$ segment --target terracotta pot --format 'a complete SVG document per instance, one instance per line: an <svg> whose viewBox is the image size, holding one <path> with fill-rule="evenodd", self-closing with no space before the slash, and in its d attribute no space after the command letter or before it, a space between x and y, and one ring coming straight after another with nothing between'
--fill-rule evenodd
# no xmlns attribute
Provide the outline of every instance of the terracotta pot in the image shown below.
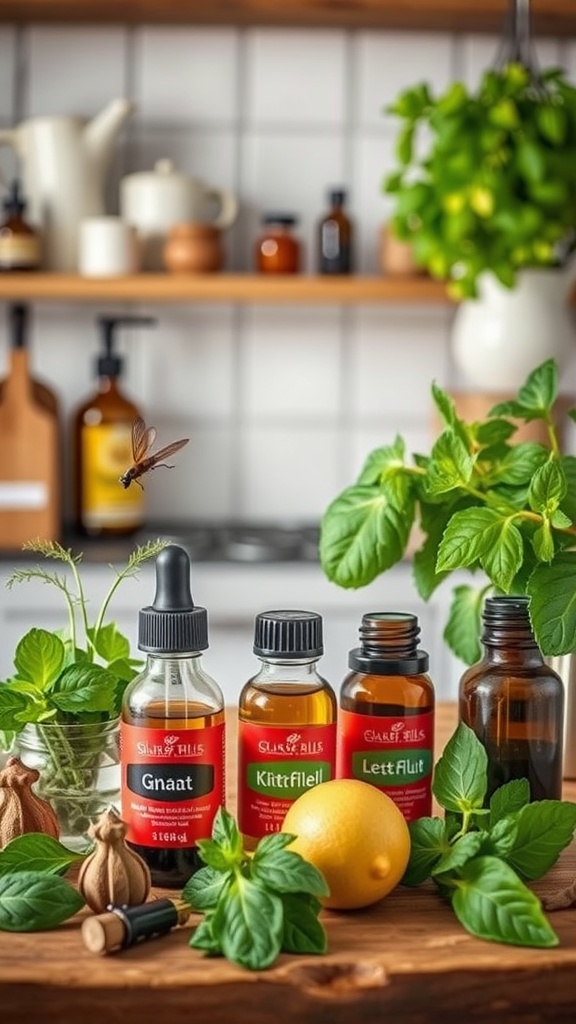
<svg viewBox="0 0 576 1024"><path fill-rule="evenodd" d="M221 271L224 261L224 252L220 230L212 225L193 222L184 222L173 225L168 234L163 250L163 259L167 270L173 273L201 273Z"/></svg>
<svg viewBox="0 0 576 1024"><path fill-rule="evenodd" d="M382 273L393 276L422 275L423 271L415 262L410 244L397 238L387 223L380 228L379 237L379 265Z"/></svg>

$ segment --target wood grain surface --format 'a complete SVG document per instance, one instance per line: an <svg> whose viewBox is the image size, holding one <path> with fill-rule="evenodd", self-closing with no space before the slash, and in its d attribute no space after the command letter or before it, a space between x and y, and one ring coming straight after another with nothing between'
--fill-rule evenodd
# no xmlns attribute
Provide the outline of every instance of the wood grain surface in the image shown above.
<svg viewBox="0 0 576 1024"><path fill-rule="evenodd" d="M399 887L376 906L355 912L322 912L329 940L329 955L318 957L282 955L270 971L251 973L220 959L208 959L187 944L197 917L168 935L106 958L89 953L80 940L80 923L86 911L55 931L27 935L0 933L0 1011L2 1021L53 1024L107 1024L132 1019L140 1023L155 1020L168 1024L266 1024L270 1022L309 1024L385 1024L398 1018L405 1024L461 1021L573 1022L576 1005L576 909L557 911L549 915L561 943L553 950L526 949L475 940L458 923L450 907L444 904L433 887L426 885L416 890ZM576 876L576 847L573 843L544 882L565 885ZM437 757L456 723L455 705L441 705L437 712ZM229 809L235 806L234 762L229 757ZM235 711L228 715L228 750L235 751ZM576 782L565 784L565 797L576 800Z"/></svg>

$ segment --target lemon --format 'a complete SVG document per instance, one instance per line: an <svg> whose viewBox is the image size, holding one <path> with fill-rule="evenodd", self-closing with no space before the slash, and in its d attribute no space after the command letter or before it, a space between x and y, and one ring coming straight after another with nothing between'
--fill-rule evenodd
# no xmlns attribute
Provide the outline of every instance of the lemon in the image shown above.
<svg viewBox="0 0 576 1024"><path fill-rule="evenodd" d="M294 834L296 838L288 848L300 854L323 873L331 894L322 900L323 906L334 909L353 909L370 905L383 898L397 885L405 871L410 853L410 836L408 827L401 811L387 795L370 784L357 780L338 779L319 784L298 797L288 810L281 831Z"/></svg>

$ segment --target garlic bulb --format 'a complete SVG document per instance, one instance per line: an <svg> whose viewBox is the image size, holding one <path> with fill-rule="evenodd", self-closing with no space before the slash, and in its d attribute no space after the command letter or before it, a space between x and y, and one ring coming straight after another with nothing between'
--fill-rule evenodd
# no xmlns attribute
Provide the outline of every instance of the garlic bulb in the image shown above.
<svg viewBox="0 0 576 1024"><path fill-rule="evenodd" d="M95 848L81 866L78 879L78 887L88 906L97 913L103 912L110 904L133 906L145 902L150 890L151 882L150 872L146 863L139 855L128 847L125 841L127 826L112 808L104 812L96 823L90 826L88 833L95 841Z"/></svg>
<svg viewBox="0 0 576 1024"><path fill-rule="evenodd" d="M50 804L32 791L31 786L40 778L40 774L36 769L28 768L17 756L10 756L0 774L0 849L7 845L11 840L23 834L33 832L41 832L57 839L60 833L58 818Z"/></svg>

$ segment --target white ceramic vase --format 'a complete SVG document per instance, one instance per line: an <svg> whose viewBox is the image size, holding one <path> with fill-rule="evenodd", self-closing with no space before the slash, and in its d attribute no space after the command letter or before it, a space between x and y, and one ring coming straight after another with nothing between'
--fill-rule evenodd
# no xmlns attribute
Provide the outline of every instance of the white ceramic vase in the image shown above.
<svg viewBox="0 0 576 1024"><path fill-rule="evenodd" d="M453 360L465 385L478 390L493 391L516 391L533 369L547 358L555 358L561 370L575 349L576 336L568 301L573 282L574 267L565 268L525 269L518 273L515 287L507 290L492 273L483 274L479 281L479 295L477 299L463 301L456 310L452 326L451 340Z"/></svg>

